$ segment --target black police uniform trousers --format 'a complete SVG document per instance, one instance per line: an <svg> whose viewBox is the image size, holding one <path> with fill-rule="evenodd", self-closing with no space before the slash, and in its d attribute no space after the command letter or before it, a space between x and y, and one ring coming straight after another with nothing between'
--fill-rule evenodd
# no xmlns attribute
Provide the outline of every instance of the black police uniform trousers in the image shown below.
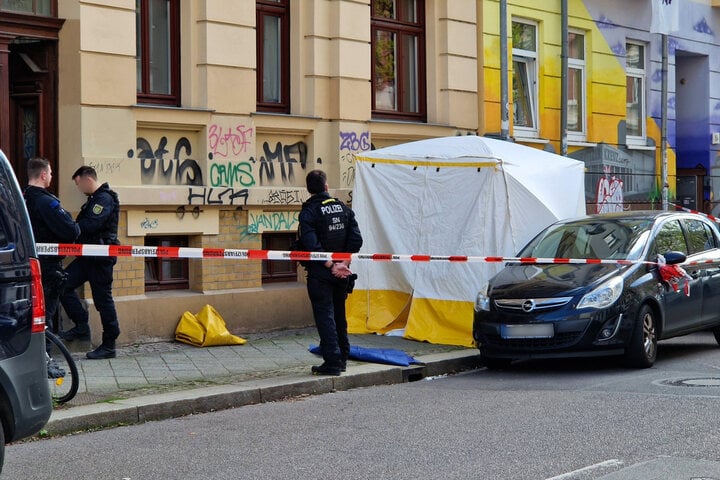
<svg viewBox="0 0 720 480"><path fill-rule="evenodd" d="M95 307L99 312L103 328L102 341L104 346L115 348L115 341L120 333L118 319L112 294L113 268L117 260L115 257L78 257L70 263L66 270L67 275L66 288L60 300L67 314L74 323L77 333L89 333L89 315L83 306L76 289L86 282L90 282L91 292Z"/></svg>
<svg viewBox="0 0 720 480"><path fill-rule="evenodd" d="M324 360L329 366L338 367L348 358L350 347L347 331L347 325L345 303L347 297L348 279L340 279L332 275L331 271L320 262L312 262L308 267L307 288L312 307L315 322L320 338L320 350Z"/></svg>

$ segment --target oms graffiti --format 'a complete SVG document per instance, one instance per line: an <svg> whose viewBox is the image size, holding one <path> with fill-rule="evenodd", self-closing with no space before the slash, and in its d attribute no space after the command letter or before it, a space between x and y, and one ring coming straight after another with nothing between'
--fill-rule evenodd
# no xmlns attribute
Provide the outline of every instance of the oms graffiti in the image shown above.
<svg viewBox="0 0 720 480"><path fill-rule="evenodd" d="M168 144L167 137L163 136L159 140L157 148L154 148L146 138L138 137L136 146L137 152L137 157L140 161L141 175L142 184L163 185L203 185L202 171L196 160L189 157L192 153L192 145L188 138L182 137L177 140L171 158L166 158L169 152L166 148ZM134 158L136 151L132 149L128 151L128 158Z"/></svg>

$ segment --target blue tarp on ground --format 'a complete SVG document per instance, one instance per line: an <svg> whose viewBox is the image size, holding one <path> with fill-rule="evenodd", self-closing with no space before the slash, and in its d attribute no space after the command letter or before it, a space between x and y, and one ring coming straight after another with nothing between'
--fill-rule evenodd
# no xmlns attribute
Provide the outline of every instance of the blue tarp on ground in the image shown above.
<svg viewBox="0 0 720 480"><path fill-rule="evenodd" d="M394 349L370 348L351 345L349 355L349 359L367 362L377 363L401 366L408 366L412 364L423 364L402 350ZM314 354L320 355L320 348L316 345L309 345L309 351Z"/></svg>

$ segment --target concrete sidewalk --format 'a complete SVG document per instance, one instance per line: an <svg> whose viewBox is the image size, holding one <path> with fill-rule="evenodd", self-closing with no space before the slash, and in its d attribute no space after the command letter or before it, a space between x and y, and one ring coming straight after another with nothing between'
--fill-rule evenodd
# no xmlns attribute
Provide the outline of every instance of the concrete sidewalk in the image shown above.
<svg viewBox="0 0 720 480"><path fill-rule="evenodd" d="M246 345L199 348L176 342L162 342L128 346L118 349L118 357L110 360L87 360L83 353L91 348L89 343L69 343L79 367L81 381L78 394L70 403L56 408L46 428L49 434L58 434L99 427L148 421L300 396L381 384L399 383L476 367L480 364L477 349L422 343L401 338L372 335L351 335L351 344L365 347L401 349L425 365L401 367L349 361L347 371L339 377L312 376L309 368L322 362L320 358L308 352L308 346L319 342L315 328L248 335Z"/></svg>

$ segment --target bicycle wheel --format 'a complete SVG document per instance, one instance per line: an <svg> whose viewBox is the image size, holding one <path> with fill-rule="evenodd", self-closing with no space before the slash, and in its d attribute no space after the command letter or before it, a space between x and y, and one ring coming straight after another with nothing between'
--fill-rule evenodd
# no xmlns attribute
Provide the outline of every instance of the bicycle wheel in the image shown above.
<svg viewBox="0 0 720 480"><path fill-rule="evenodd" d="M46 341L48 368L48 381L52 398L57 403L64 403L69 401L76 395L79 385L79 376L77 366L71 354L67 348L58 337L51 332L46 330Z"/></svg>

